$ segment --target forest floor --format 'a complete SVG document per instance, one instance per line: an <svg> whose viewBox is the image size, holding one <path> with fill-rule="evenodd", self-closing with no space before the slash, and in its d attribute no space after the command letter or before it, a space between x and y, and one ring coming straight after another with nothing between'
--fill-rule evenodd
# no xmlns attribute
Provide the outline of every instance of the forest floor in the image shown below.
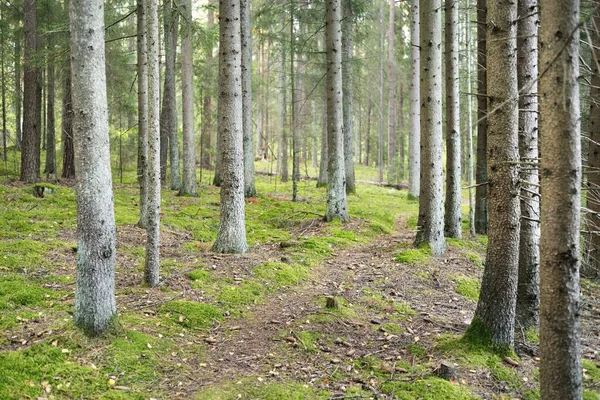
<svg viewBox="0 0 600 400"><path fill-rule="evenodd" d="M53 186L46 198L34 198L31 187L14 182L0 185L0 268L0 398L205 399L538 399L538 331L518 332L516 354L496 354L487 343L470 344L461 340L475 309L484 262L486 237L448 240L448 251L441 257L431 257L427 248L412 248L418 203L407 199L406 192L363 184L349 199L352 222L345 224L321 222L325 194L308 183L301 185L301 203L290 203L286 186L259 178L259 196L247 202L247 229L252 251L244 255L225 255L209 252L218 224L218 189L205 185L199 198L182 198L163 191L161 286L149 289L142 284L145 232L137 227L136 189L134 184L116 185L115 196L118 236L116 281L119 325L109 336L87 339L72 323L76 239L74 194L70 186ZM586 399L600 399L600 285L583 281L582 330ZM446 367L457 369L450 380L439 378ZM337 307L325 307L328 297Z"/></svg>

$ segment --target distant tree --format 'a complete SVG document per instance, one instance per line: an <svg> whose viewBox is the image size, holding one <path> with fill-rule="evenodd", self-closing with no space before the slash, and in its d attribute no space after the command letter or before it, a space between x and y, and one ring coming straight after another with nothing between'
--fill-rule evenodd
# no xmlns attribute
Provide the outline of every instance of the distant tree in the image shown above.
<svg viewBox="0 0 600 400"><path fill-rule="evenodd" d="M487 234L488 228L488 207L487 198L488 194L487 175L487 128L488 124L487 115L488 106L487 85L487 71L486 67L487 51L487 39L486 35L487 19L487 0L477 0L477 103L478 109L476 165L476 183L475 216L475 229L478 234Z"/></svg>
<svg viewBox="0 0 600 400"><path fill-rule="evenodd" d="M289 136L288 134L289 130L286 124L288 119L287 114L287 90L286 57L286 51L284 46L282 46L281 53L280 89L280 93L281 97L280 106L281 136L280 149L280 173L282 182L287 182L289 173L289 161L288 152Z"/></svg>
<svg viewBox="0 0 600 400"><path fill-rule="evenodd" d="M73 112L73 116L77 178L77 233L78 241L74 320L88 335L100 335L108 329L116 315L115 278L116 233L110 162L108 114L106 90L104 29L104 6L102 0L70 0L70 23Z"/></svg>
<svg viewBox="0 0 600 400"><path fill-rule="evenodd" d="M327 186L328 178L328 139L327 116L327 97L326 84L323 88L322 124L321 129L321 147L320 156L319 175L317 181L317 187L323 187Z"/></svg>
<svg viewBox="0 0 600 400"><path fill-rule="evenodd" d="M22 36L19 32L19 29L14 29L14 85L15 88L14 95L15 123L16 129L16 149L20 151L21 150L22 136L22 93L21 70Z"/></svg>
<svg viewBox="0 0 600 400"><path fill-rule="evenodd" d="M138 107L138 147L137 170L137 177L140 187L140 217L137 225L142 228L147 228L148 218L148 210L147 206L148 192L148 163L147 159L148 155L148 65L146 28L146 7L145 0L137 0L137 79L138 91L137 95Z"/></svg>
<svg viewBox="0 0 600 400"><path fill-rule="evenodd" d="M493 25L488 26L487 37L487 62L488 74L487 89L490 111L488 115L488 192L489 215L488 244L485 269L482 280L480 295L472 325L482 324L490 334L493 345L508 348L514 345L514 331L518 268L520 213L518 163L519 159L518 146L518 126L517 47L517 28L514 22L517 17L517 3L508 1L493 1L488 4L488 21L494 21Z"/></svg>
<svg viewBox="0 0 600 400"><path fill-rule="evenodd" d="M326 39L326 57L327 71L326 75L327 95L327 109L328 149L328 174L327 199L325 220L329 221L338 218L344 223L349 220L345 186L345 179L343 151L343 120L342 97L342 56L341 23L342 10L340 0L327 0L326 5L326 29L325 33Z"/></svg>
<svg viewBox="0 0 600 400"><path fill-rule="evenodd" d="M461 177L460 105L459 96L459 42L458 38L459 20L459 5L458 0L445 0L445 32L446 100L445 104L446 112L446 181L444 227L445 236L452 238L462 238L462 217L461 202L462 198Z"/></svg>
<svg viewBox="0 0 600 400"><path fill-rule="evenodd" d="M409 123L410 127L409 140L409 150L408 154L409 162L409 195L415 197L419 197L420 181L420 109L419 105L420 101L420 51L419 49L420 43L419 6L419 0L411 0L410 17L410 40L411 44L410 51L410 112Z"/></svg>
<svg viewBox="0 0 600 400"><path fill-rule="evenodd" d="M580 255L579 243L581 188L580 104L579 95L579 28L580 18L579 1L548 0L541 3L541 20L539 36L541 78L539 82L541 153L541 192L544 198L541 204L540 339L540 393L542 399L583 399L579 319L580 311L579 263Z"/></svg>
<svg viewBox="0 0 600 400"><path fill-rule="evenodd" d="M156 286L159 281L159 270L160 254L159 250L160 238L160 212L161 206L160 163L160 103L159 46L158 7L158 0L146 0L146 27L148 78L148 155L147 178L147 234L145 268L145 282L150 286Z"/></svg>
<svg viewBox="0 0 600 400"><path fill-rule="evenodd" d="M2 133L3 161L7 161L7 134L6 92L7 80L5 72L5 33L8 27L4 21L6 21L3 10L3 7L0 7L0 27L2 30L0 33L0 80L2 81L1 92L1 103Z"/></svg>
<svg viewBox="0 0 600 400"><path fill-rule="evenodd" d="M249 250L246 240L245 221L244 178L242 105L241 70L241 47L240 0L219 0L220 17L219 24L220 40L219 47L219 69L220 73L219 108L220 149L221 165L221 209L219 229L216 240L212 248L217 253L243 253Z"/></svg>
<svg viewBox="0 0 600 400"><path fill-rule="evenodd" d="M353 19L352 0L343 0L342 42L342 61L343 125L344 157L346 192L353 193L356 191L354 171L353 130L352 122L353 116L353 90L352 55L353 43L352 39L353 31Z"/></svg>
<svg viewBox="0 0 600 400"><path fill-rule="evenodd" d="M56 172L56 155L55 126L55 61L53 57L55 51L54 38L52 34L49 34L47 42L47 48L49 56L47 66L47 120L46 127L47 131L46 140L46 156L44 172L49 175L54 175Z"/></svg>
<svg viewBox="0 0 600 400"><path fill-rule="evenodd" d="M389 8L388 41L388 153L387 157L388 161L388 174L387 181L392 184L396 178L395 164L394 160L396 153L396 110L397 104L396 89L396 70L394 42L395 32L394 28L395 24L395 0L388 0Z"/></svg>
<svg viewBox="0 0 600 400"><path fill-rule="evenodd" d="M73 117L73 108L71 92L71 71L70 62L67 62L64 73L65 77L64 80L62 104L62 127L61 125L62 134L63 160L62 173L61 177L67 179L71 179L75 178L75 167L74 144Z"/></svg>
<svg viewBox="0 0 600 400"><path fill-rule="evenodd" d="M250 21L250 0L240 0L241 45L242 51L241 64L242 78L241 85L242 83L243 135L244 161L244 193L245 197L252 197L256 196L254 176L254 148L253 135L252 110L252 41Z"/></svg>
<svg viewBox="0 0 600 400"><path fill-rule="evenodd" d="M427 244L434 255L444 254L446 246L444 236L442 160L442 70L441 34L442 30L441 21L441 0L427 0L420 3L420 68L420 124L421 142L420 163L421 167L418 226L415 242L416 245Z"/></svg>
<svg viewBox="0 0 600 400"><path fill-rule="evenodd" d="M379 108L378 113L379 117L378 138L378 154L377 164L378 166L378 182L383 183L384 151L384 126L383 128L384 120L384 68L383 57L385 36L384 19L384 9L383 2L381 2L379 12L380 33L379 42L379 49L380 53L379 58L379 99L378 103Z"/></svg>

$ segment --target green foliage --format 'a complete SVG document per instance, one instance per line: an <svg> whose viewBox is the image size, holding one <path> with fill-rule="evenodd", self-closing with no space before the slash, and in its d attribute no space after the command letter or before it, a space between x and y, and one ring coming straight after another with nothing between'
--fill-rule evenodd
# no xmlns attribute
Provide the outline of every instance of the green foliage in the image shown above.
<svg viewBox="0 0 600 400"><path fill-rule="evenodd" d="M596 385L600 385L600 367L596 364L590 360L584 359L583 358L582 363L583 368L585 371L585 375L588 377L592 384Z"/></svg>
<svg viewBox="0 0 600 400"><path fill-rule="evenodd" d="M476 302L479 298L480 291L481 285L478 279L473 278L462 275L457 275L452 278L456 281L456 287L455 289L458 294L460 294L468 299Z"/></svg>
<svg viewBox="0 0 600 400"><path fill-rule="evenodd" d="M525 331L525 338L527 342L535 344L539 344L540 337L539 336L539 331L536 327L531 327L526 330Z"/></svg>
<svg viewBox="0 0 600 400"><path fill-rule="evenodd" d="M216 321L223 320L223 312L217 307L210 304L187 301L180 300L178 301L171 301L164 304L160 307L160 312L166 313L168 318L180 324L185 327L202 329L210 327Z"/></svg>
<svg viewBox="0 0 600 400"><path fill-rule="evenodd" d="M407 348L409 352L413 355L417 357L421 357L425 356L426 352L425 348L423 346L416 344L412 343L407 345Z"/></svg>
<svg viewBox="0 0 600 400"><path fill-rule="evenodd" d="M391 395L400 400L412 400L416 399L429 400L445 400L449 399L458 400L476 400L478 397L472 394L468 389L464 387L439 378L431 377L418 380L415 382L402 382L392 381L384 382L381 387L383 392Z"/></svg>
<svg viewBox="0 0 600 400"><path fill-rule="evenodd" d="M228 384L212 388L206 389L196 394L195 398L199 400L235 400L239 399L250 400L280 400L284 399L289 400L325 400L330 398L330 395L325 391L318 392L310 386L292 382L264 383L252 378L248 378L235 384Z"/></svg>

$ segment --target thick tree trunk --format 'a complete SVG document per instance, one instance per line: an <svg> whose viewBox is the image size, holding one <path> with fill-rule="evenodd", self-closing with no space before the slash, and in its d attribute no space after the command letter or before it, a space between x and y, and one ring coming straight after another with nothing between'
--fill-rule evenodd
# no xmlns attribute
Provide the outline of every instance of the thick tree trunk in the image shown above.
<svg viewBox="0 0 600 400"><path fill-rule="evenodd" d="M241 63L242 79L243 137L244 159L244 193L245 197L255 197L256 193L254 177L254 150L253 137L252 114L252 42L250 22L250 0L240 0L241 43L242 51Z"/></svg>
<svg viewBox="0 0 600 400"><path fill-rule="evenodd" d="M3 157L3 161L7 161L7 124L6 117L7 119L6 110L6 82L7 84L5 73L5 54L4 50L5 44L5 35L4 30L0 34L0 78L2 82L1 90L2 124ZM0 8L0 18L4 17L2 10Z"/></svg>
<svg viewBox="0 0 600 400"><path fill-rule="evenodd" d="M356 189L354 173L353 146L352 108L353 96L352 89L353 85L352 80L352 52L353 16L351 0L343 0L343 11L344 19L342 25L343 34L342 37L342 71L343 115L343 136L346 193L355 193Z"/></svg>
<svg viewBox="0 0 600 400"><path fill-rule="evenodd" d="M77 229L78 245L74 320L87 334L96 335L103 333L111 326L116 315L115 278L116 233L110 164L108 113L106 90L104 31L104 8L102 0L70 0L70 20L72 87L77 176L77 212L78 218Z"/></svg>
<svg viewBox="0 0 600 400"><path fill-rule="evenodd" d="M193 76L193 59L192 36L192 5L191 0L183 0L182 4L184 25L183 29L181 55L182 80L183 144L183 179L180 191L180 195L197 196L196 162L195 151L196 147L194 129L194 99Z"/></svg>
<svg viewBox="0 0 600 400"><path fill-rule="evenodd" d="M147 235L145 269L145 282L150 286L156 286L159 281L159 270L160 254L159 250L160 238L160 218L161 200L160 167L160 98L159 53L158 0L146 0L147 52L148 78L148 133L147 202Z"/></svg>
<svg viewBox="0 0 600 400"><path fill-rule="evenodd" d="M582 374L579 325L580 305L579 270L579 243L581 184L580 108L579 99L579 1L547 0L541 7L540 41L540 69L545 71L539 83L541 122L541 192L544 196L541 206L540 359L540 391L542 399L582 399Z"/></svg>
<svg viewBox="0 0 600 400"><path fill-rule="evenodd" d="M473 133L473 118L472 99L471 95L472 91L472 69L471 36L470 17L468 12L465 16L465 29L466 55L467 87L467 132L465 136L467 140L466 147L467 178L469 189L469 219L470 233L473 237L476 235L475 222L475 198L474 175ZM470 0L469 5L470 8Z"/></svg>
<svg viewBox="0 0 600 400"><path fill-rule="evenodd" d="M538 326L539 308L539 263L540 211L539 179L537 166L532 168L525 164L521 168L520 178L522 187L526 190L521 190L521 221L518 283L516 313L517 319L517 327L524 329ZM521 161L528 163L536 163L538 159L538 87L537 82L538 70L537 29L539 25L538 0L518 0L518 15L521 17L518 22L518 49L517 62L518 84L520 92L519 101L519 148Z"/></svg>
<svg viewBox="0 0 600 400"><path fill-rule="evenodd" d="M518 267L520 216L518 163L519 159L518 146L518 121L516 35L517 4L511 0L502 0L489 3L487 38L488 42L487 67L489 72L487 90L490 103L490 112L488 116L488 185L489 223L486 263L481 286L481 292L475 314L474 322L482 323L489 332L494 345L505 347L512 347L514 343L514 328Z"/></svg>
<svg viewBox="0 0 600 400"><path fill-rule="evenodd" d="M395 157L396 153L396 87L395 76L396 78L394 48L395 0L389 0L389 4L390 10L389 14L388 37L388 158L388 175L387 179L388 183L393 183L396 179Z"/></svg>
<svg viewBox="0 0 600 400"><path fill-rule="evenodd" d="M70 179L75 178L75 158L74 153L73 108L71 92L71 72L70 63L67 63L65 70L65 79L63 91L62 108L62 126L63 160L62 173L61 177L65 179Z"/></svg>
<svg viewBox="0 0 600 400"><path fill-rule="evenodd" d="M216 241L213 246L213 251L220 253L243 253L249 250L246 240L245 221L243 137L242 104L242 89L240 83L242 78L241 65L241 51L240 0L220 0L219 6L220 14L219 30L220 34L219 66L220 76L219 104L220 112L219 118L221 161L221 209L219 229Z"/></svg>
<svg viewBox="0 0 600 400"><path fill-rule="evenodd" d="M477 101L478 109L476 165L476 174L475 225L476 233L485 235L488 231L488 187L487 183L488 179L487 174L487 130L488 122L487 117L488 107L487 84L487 71L486 67L487 47L486 29L487 23L487 0L477 0L477 92Z"/></svg>
<svg viewBox="0 0 600 400"><path fill-rule="evenodd" d="M25 44L24 53L24 75L23 118L23 129L21 163L21 180L30 183L34 182L39 179L40 161L40 116L38 112L38 103L40 102L38 89L39 83L39 73L35 58L37 53L37 43L36 0L24 0L24 40Z"/></svg>
<svg viewBox="0 0 600 400"><path fill-rule="evenodd" d="M458 31L459 23L458 0L445 0L445 39L446 89L446 186L444 229L446 237L457 238L462 238L461 185L461 148L460 125L459 78L459 48Z"/></svg>
<svg viewBox="0 0 600 400"><path fill-rule="evenodd" d="M176 53L178 34L178 24L179 12L173 9L173 5L172 0L164 0L164 45L165 59L164 86L162 107L162 111L160 117L160 146L161 184L165 184L167 177L167 158L170 158L170 186L171 190L179 190L181 184L179 160L179 136L177 130L176 78Z"/></svg>
<svg viewBox="0 0 600 400"><path fill-rule="evenodd" d="M327 103L328 155L328 179L325 221L331 221L338 218L344 223L349 220L346 196L343 150L343 120L342 97L342 57L341 18L342 12L340 0L326 0L326 58L327 70L326 74L327 96Z"/></svg>
<svg viewBox="0 0 600 400"><path fill-rule="evenodd" d="M137 225L142 228L146 228L148 220L148 210L147 206L148 190L148 163L147 159L148 155L148 66L146 28L146 5L144 0L137 0L137 59L138 91L137 95L138 107L138 147L137 170L137 177L140 188L140 218Z"/></svg>
<svg viewBox="0 0 600 400"><path fill-rule="evenodd" d="M46 127L47 131L46 140L46 155L45 168L44 172L49 175L54 175L56 172L56 165L55 120L55 74L54 61L51 56L48 61L47 72L47 120ZM49 54L54 54L54 41L52 35L48 36L48 50Z"/></svg>
<svg viewBox="0 0 600 400"><path fill-rule="evenodd" d="M409 149L408 153L409 171L409 185L408 192L411 197L419 197L420 183L420 82L420 52L419 48L420 44L419 5L419 0L411 0L410 19L410 40L411 44L410 51L410 58L411 62L410 71L410 96Z"/></svg>
<svg viewBox="0 0 600 400"><path fill-rule="evenodd" d="M418 227L415 241L416 245L427 244L431 249L433 255L440 255L444 253L446 246L444 236L442 159L442 58L441 46L442 42L441 0L428 0L420 2L420 68L420 102L421 106L420 119L421 149L421 166Z"/></svg>
<svg viewBox="0 0 600 400"><path fill-rule="evenodd" d="M221 118L221 106L220 108L221 101L221 97L217 95L217 127L216 131L215 156L215 169L214 174L213 185L220 187L222 179L221 178L221 146L220 148L221 136L220 124ZM221 81L221 75L219 75L219 88Z"/></svg>

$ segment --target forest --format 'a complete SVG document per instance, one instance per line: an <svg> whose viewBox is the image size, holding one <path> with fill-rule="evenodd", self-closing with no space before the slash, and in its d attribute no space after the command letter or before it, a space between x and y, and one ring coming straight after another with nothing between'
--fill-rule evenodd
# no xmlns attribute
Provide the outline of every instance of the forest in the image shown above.
<svg viewBox="0 0 600 400"><path fill-rule="evenodd" d="M0 399L296 399L447 399L600 400L600 0L0 0Z"/></svg>

